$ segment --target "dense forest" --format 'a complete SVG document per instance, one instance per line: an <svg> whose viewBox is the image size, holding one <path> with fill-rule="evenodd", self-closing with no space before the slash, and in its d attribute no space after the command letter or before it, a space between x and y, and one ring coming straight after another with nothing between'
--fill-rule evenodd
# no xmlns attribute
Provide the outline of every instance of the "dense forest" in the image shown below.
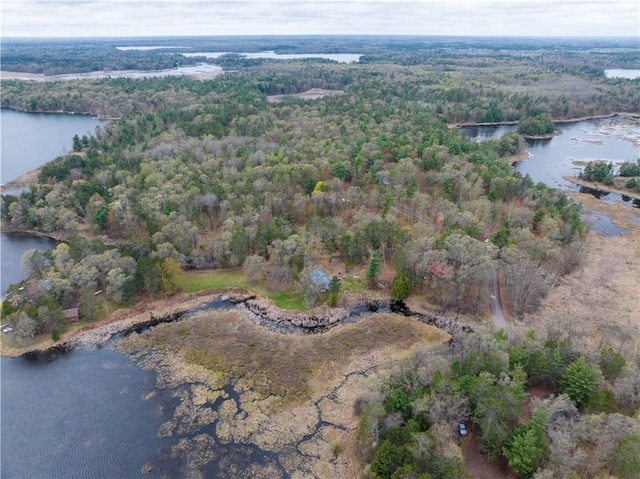
<svg viewBox="0 0 640 479"><path fill-rule="evenodd" d="M537 135L552 132L554 120L640 111L638 80L605 78L603 68L639 66L638 50L628 42L581 45L578 40L527 40L382 38L374 45L366 36L351 39L249 40L231 50L228 39L202 41L190 51L240 51L271 49L283 52L362 52L360 64L342 64L325 60L249 60L229 54L218 62L228 70L214 80L201 81L183 77L32 82L3 79L1 106L26 111L72 111L113 118L90 135L73 138L73 151L41 167L37 182L18 195L2 195L1 213L3 231L36 231L65 241L49 252L29 251L21 260L28 280L11 287L2 307L3 320L26 339L42 333L58 335L65 308L79 306L82 318L92 320L110 305L132 305L140 298L172 295L182 270L201 268L243 268L247 283L303 295L309 309L324 301L336 306L339 283L331 297L319 295L311 272L331 262L364 274L370 289L388 288L377 280L383 270L391 273L393 299L402 299L412 291L422 293L436 309L481 317L486 309L486 294L496 268L501 272L506 302L515 318L533 311L562 276L580 267L586 232L581 207L562 193L514 172L510 164L523 152L524 140L517 131L491 141L474 143L452 125L467 122L520 122L520 133ZM363 457L376 477L464 477L459 459L430 452L448 430L437 425L468 417L480 426L482 447L491 460L506 456L512 469L524 477L560 477L590 477L594 470L613 469L623 478L638 467L630 458L637 449L637 428L623 415L597 416L598 412L632 413L637 406L637 384L619 382L633 366L612 352L595 366L573 349L570 341L557 335L541 340L532 335L518 345L503 337L477 332L460 340L445 358L414 358L373 399L363 402L361 433ZM156 52L116 50L116 42L41 45L18 41L2 45L3 70L54 73L103 69L156 69L191 61L174 49L162 56ZM568 394L534 403L527 423L512 427L525 399L525 387L534 385ZM312 88L333 91L322 99L304 100L293 96ZM588 167L587 174L612 174L604 165ZM606 441L606 460L595 454ZM181 46L180 39L165 39L167 46ZM269 101L272 95L287 95L282 102ZM576 405L595 413L580 416ZM590 390L579 390L586 376ZM628 436L610 432L623 427Z"/></svg>
<svg viewBox="0 0 640 479"><path fill-rule="evenodd" d="M362 40L349 47L361 47L367 53L360 64L339 64L324 60L256 61L233 57L236 69L208 82L184 77L41 82L3 80L2 106L27 111L75 111L118 118L89 136L74 139L72 153L42 167L38 181L19 196L3 195L1 212L4 230L35 230L68 240L51 253L35 253L22 261L31 279L48 281L46 289L35 280L29 295L10 294L4 313L29 311L13 321L29 334L54 329L60 311L101 288L113 302L127 302L141 294L167 294L175 289L168 277L178 268L245 266L248 280L265 281L276 291L296 286L303 270L336 257L348 267L382 264L406 275L412 287L425 291L439 307L474 313L484 306L480 298L496 265L504 272L509 304L515 314L530 312L559 277L579 265L584 232L579 208L563 194L511 171L510 158L522 152L523 140L514 132L496 141L474 143L446 124L451 122L521 120L521 129L549 128L554 119L640 110L640 92L635 81L593 76L605 60L591 50L562 57L555 52L555 42L540 46L522 41L505 42L501 48L486 39L473 48L463 41L420 43L388 39L377 49ZM87 56L102 61L91 48L128 54L111 44L72 43L66 46L19 43L2 46L25 66L28 52L41 65L87 47ZM313 87L342 93L312 101L269 102L269 95L297 94ZM631 55L624 44L603 56L610 64L625 65ZM592 60L590 69L576 67L573 55ZM326 40L308 48L329 48Z"/></svg>

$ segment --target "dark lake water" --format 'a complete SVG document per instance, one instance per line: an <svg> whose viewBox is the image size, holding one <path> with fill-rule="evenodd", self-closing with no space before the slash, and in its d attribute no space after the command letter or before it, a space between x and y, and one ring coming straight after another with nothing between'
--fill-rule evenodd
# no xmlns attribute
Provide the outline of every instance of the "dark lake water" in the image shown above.
<svg viewBox="0 0 640 479"><path fill-rule="evenodd" d="M72 138L76 133L81 137L85 134L95 131L96 126L102 125L106 122L84 115L79 115L40 113L28 113L18 112L6 109L0 109L0 124L1 128L0 155L1 160L0 183L5 183L14 179L20 175L26 173L63 154L72 150Z"/></svg>
<svg viewBox="0 0 640 479"><path fill-rule="evenodd" d="M142 466L171 441L157 439L156 433L161 423L166 420L161 393L147 401L143 397L155 387L155 375L139 368L126 357L106 347L98 350L79 349L69 353L51 354L18 358L1 358L0 412L1 416L1 477L9 479L100 478L140 478Z"/></svg>

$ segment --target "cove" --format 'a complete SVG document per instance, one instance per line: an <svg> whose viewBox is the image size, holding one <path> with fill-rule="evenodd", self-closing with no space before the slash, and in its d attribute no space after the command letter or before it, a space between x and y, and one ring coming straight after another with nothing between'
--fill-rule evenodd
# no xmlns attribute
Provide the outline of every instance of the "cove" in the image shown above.
<svg viewBox="0 0 640 479"><path fill-rule="evenodd" d="M615 163L638 159L638 145L640 141L640 120L618 116L618 117L587 120L571 123L557 123L556 127L560 135L545 139L526 139L526 149L529 153L529 158L515 164L514 168L524 176L528 174L536 183L541 182L553 188L570 189L577 189L577 187L563 178L577 175L581 167L574 165L573 161L586 162L596 160L611 161ZM499 137L506 133L517 129L517 125L499 125L495 126L476 126L462 127L461 130L473 141L482 141Z"/></svg>
<svg viewBox="0 0 640 479"><path fill-rule="evenodd" d="M10 285L22 281L24 277L21 267L21 260L22 256L27 250L34 249L42 251L55 248L57 243L54 239L18 234L10 234L2 233L0 236L1 268L0 273L0 294L4 297Z"/></svg>
<svg viewBox="0 0 640 479"><path fill-rule="evenodd" d="M27 113L1 108L0 113L1 134L0 149L2 164L0 183L5 183L14 180L21 175L37 168L61 155L72 152L72 138L76 133L81 137L94 131L96 127L104 125L105 121L85 115L76 115L61 113Z"/></svg>

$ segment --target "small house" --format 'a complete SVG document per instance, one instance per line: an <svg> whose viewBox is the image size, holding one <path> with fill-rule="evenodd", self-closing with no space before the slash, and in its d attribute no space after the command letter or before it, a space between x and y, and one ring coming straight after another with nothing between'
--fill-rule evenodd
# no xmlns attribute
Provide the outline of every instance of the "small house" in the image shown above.
<svg viewBox="0 0 640 479"><path fill-rule="evenodd" d="M326 274L323 270L319 269L313 269L310 274L311 281L318 287L320 292L326 292L328 288L330 281Z"/></svg>
<svg viewBox="0 0 640 479"><path fill-rule="evenodd" d="M72 323L78 322L80 318L79 317L79 308L69 308L71 309L66 309L62 311L62 313L65 319L65 323L69 324Z"/></svg>

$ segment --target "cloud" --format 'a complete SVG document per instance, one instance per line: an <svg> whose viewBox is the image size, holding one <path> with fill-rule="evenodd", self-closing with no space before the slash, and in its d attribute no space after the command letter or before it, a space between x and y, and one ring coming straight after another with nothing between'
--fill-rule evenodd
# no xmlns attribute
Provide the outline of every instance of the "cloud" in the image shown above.
<svg viewBox="0 0 640 479"><path fill-rule="evenodd" d="M640 4L635 0L407 0L320 0L312 1L272 0L268 1L250 0L220 1L182 0L2 0L2 36L116 36L266 34L422 34L471 35L604 36L639 36Z"/></svg>

